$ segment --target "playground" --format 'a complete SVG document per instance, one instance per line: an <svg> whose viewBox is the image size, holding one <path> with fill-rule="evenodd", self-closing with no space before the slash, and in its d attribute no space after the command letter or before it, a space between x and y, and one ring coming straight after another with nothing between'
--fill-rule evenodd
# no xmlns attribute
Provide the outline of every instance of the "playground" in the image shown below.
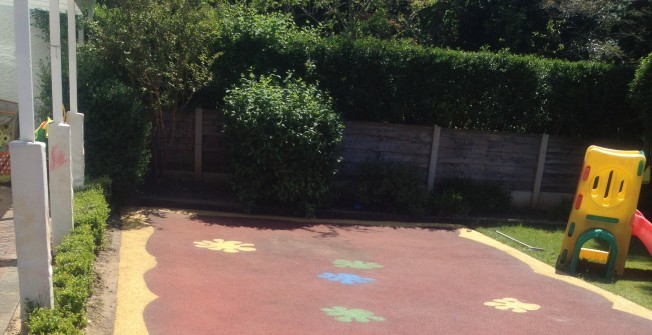
<svg viewBox="0 0 652 335"><path fill-rule="evenodd" d="M123 213L115 334L191 334L214 333L251 334L420 334L440 333L459 334L500 333L509 334L536 333L648 334L652 326L652 311L554 269L520 252L472 230L460 227L403 228L374 226L364 221L315 220L248 216L227 213L174 211L154 208L132 208Z"/></svg>

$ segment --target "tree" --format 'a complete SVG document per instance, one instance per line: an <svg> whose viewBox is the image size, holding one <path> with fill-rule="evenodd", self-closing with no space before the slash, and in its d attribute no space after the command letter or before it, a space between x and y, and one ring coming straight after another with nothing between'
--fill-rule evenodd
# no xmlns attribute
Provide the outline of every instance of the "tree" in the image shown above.
<svg viewBox="0 0 652 335"><path fill-rule="evenodd" d="M211 50L211 44L218 31L215 11L204 0L111 0L112 6L98 5L95 20L91 25L91 44L96 48L105 62L109 62L125 70L133 87L144 94L150 113L153 126L153 156L154 170L157 175L165 165L166 151L170 132L164 132L164 113L171 113L171 119L188 104L194 93L209 83L212 79L211 65L219 55ZM157 146L156 138L164 139L162 147Z"/></svg>

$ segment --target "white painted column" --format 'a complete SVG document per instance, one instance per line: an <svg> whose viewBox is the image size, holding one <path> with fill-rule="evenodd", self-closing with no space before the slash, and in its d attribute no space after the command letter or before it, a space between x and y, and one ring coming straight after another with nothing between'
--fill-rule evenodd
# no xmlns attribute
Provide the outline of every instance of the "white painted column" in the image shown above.
<svg viewBox="0 0 652 335"><path fill-rule="evenodd" d="M71 130L69 125L62 123L57 124L51 123L48 128L49 178L49 184L51 197L50 202L50 209L52 221L52 240L55 248L60 245L63 238L71 232L74 227L73 221L72 210L73 199L71 153L70 146Z"/></svg>
<svg viewBox="0 0 652 335"><path fill-rule="evenodd" d="M70 111L67 116L67 121L71 128L71 149L72 171L72 178L74 187L80 187L84 185L85 181L85 162L84 139L84 114Z"/></svg>
<svg viewBox="0 0 652 335"><path fill-rule="evenodd" d="M71 133L70 126L63 122L62 83L59 4L58 0L50 0L50 37L51 53L53 118L54 122L48 126L48 141L49 171L50 205L53 243L55 248L60 244L62 239L73 229L72 204L72 171L70 141Z"/></svg>
<svg viewBox="0 0 652 335"><path fill-rule="evenodd" d="M20 140L10 142L9 147L11 158L12 196L16 242L17 265L21 308L21 318L25 321L28 300L46 308L52 308L54 304L52 281L50 234L48 222L48 200L45 145L34 141L34 110L31 59L30 16L27 1L15 0L14 5L15 28L16 34L16 57L18 89L20 130L19 134Z"/></svg>
<svg viewBox="0 0 652 335"><path fill-rule="evenodd" d="M55 124L63 123L63 116L62 112L63 108L62 87L61 51L60 34L60 21L59 4L58 0L50 0L49 4L49 19L50 41L50 56L52 80L52 104L53 120Z"/></svg>
<svg viewBox="0 0 652 335"><path fill-rule="evenodd" d="M71 146L72 174L73 186L79 187L84 185L85 164L84 157L84 115L79 113L77 94L78 90L77 83L77 65L76 42L76 29L75 0L68 0L67 18L68 30L69 77L70 110L67 116L67 122L71 127Z"/></svg>

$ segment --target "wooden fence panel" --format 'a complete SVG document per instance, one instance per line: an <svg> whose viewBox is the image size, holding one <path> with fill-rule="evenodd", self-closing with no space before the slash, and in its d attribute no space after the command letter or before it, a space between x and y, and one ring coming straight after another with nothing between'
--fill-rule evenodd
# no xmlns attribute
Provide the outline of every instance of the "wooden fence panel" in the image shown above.
<svg viewBox="0 0 652 335"><path fill-rule="evenodd" d="M347 122L345 128L343 136L343 163L338 174L339 178L348 178L354 176L360 163L372 160L389 160L409 163L418 167L425 181L427 175L431 149L432 135L432 128L415 126L375 124L371 123Z"/></svg>
<svg viewBox="0 0 652 335"><path fill-rule="evenodd" d="M539 155L543 136L518 134L469 131L419 126L383 124L360 122L346 122L343 139L343 160L337 178L349 179L356 175L359 163L371 160L391 160L409 163L417 167L422 175L425 187L430 172L435 184L447 178L467 178L479 181L495 182L512 191L534 191L538 165L542 167L540 188L541 192L574 193L584 154L589 143L572 138L549 135L545 155ZM201 173L228 173L222 134L223 114L214 110L202 110L201 159ZM169 148L168 167L172 170L192 173L194 168L195 122L193 113L185 113L177 116L173 139ZM434 167L429 166L431 162L436 162Z"/></svg>
<svg viewBox="0 0 652 335"><path fill-rule="evenodd" d="M446 178L465 178L499 184L511 190L532 190L538 159L538 153L541 135L527 135L500 133L492 133L454 130L450 129L442 129L440 140L439 154L435 180L435 184Z"/></svg>

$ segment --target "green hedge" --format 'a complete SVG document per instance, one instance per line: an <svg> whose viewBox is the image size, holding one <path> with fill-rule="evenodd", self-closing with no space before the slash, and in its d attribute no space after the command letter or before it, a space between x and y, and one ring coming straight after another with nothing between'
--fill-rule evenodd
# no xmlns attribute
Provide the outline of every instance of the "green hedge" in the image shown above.
<svg viewBox="0 0 652 335"><path fill-rule="evenodd" d="M228 88L234 85L242 72L249 71L259 74L290 70L314 82L332 95L336 111L349 120L434 125L467 129L559 134L576 136L621 138L636 137L641 131L635 113L626 101L628 86L634 75L634 69L629 67L587 62L570 62L512 55L507 53L465 52L417 46L407 41L384 41L371 38L352 40L342 37L319 38L313 31L299 29L282 15L256 15L243 16L228 16L223 21L222 35L214 47L224 54L218 59L214 69L217 80L200 96L202 105L219 105Z"/></svg>
<svg viewBox="0 0 652 335"><path fill-rule="evenodd" d="M46 334L58 334L62 335L79 334L86 323L85 309L87 300L92 293L93 275L95 256L103 245L109 211L109 207L104 195L105 191L103 185L90 183L87 187L75 191L73 213L75 228L62 242L56 250L53 269L53 281L55 304L54 308L50 309L37 307L29 313L29 318L27 322L28 333L37 335Z"/></svg>

